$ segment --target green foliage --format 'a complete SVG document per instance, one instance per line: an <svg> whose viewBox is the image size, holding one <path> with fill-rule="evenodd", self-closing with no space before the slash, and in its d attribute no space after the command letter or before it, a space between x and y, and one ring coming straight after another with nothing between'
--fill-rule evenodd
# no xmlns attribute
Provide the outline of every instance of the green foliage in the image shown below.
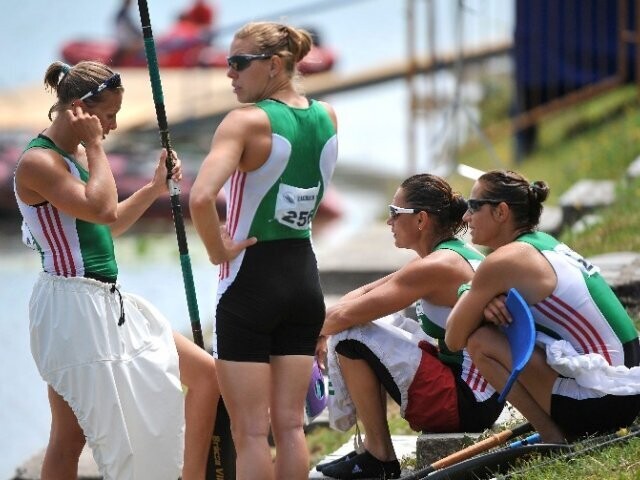
<svg viewBox="0 0 640 480"><path fill-rule="evenodd" d="M578 233L568 230L563 233L561 240L571 245L573 249L588 257L603 253L623 251L640 251L640 238L638 234L640 223L640 213L637 208L640 204L640 179L619 184L616 194L616 203L612 206L599 214L601 220L595 224Z"/></svg>
<svg viewBox="0 0 640 480"><path fill-rule="evenodd" d="M552 461L545 459L537 460L528 462L519 468L509 477L513 480L533 480L566 479L596 480L607 479L616 480L640 478L640 438L633 438L629 442L617 445L589 454L577 457L567 461L560 457Z"/></svg>

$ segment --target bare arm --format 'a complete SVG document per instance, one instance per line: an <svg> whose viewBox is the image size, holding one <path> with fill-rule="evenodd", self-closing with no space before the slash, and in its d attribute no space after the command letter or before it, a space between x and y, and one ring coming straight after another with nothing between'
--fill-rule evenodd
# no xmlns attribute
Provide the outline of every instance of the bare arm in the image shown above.
<svg viewBox="0 0 640 480"><path fill-rule="evenodd" d="M556 280L555 273L544 257L531 246L520 242L512 242L491 253L480 265L471 284L471 289L458 300L448 318L445 339L448 348L454 351L462 350L467 344L469 336L483 323L485 312L495 311L494 299L504 294L511 288L517 288L529 304L533 304L549 295L555 286Z"/></svg>
<svg viewBox="0 0 640 480"><path fill-rule="evenodd" d="M117 220L109 225L114 236L118 236L127 231L144 213L160 195L167 194L168 190L166 177L167 173L166 163L167 151L163 149L158 160L153 179L146 185L118 204L117 211ZM177 182L182 178L181 161L175 157L174 165L172 171L172 179Z"/></svg>
<svg viewBox="0 0 640 480"><path fill-rule="evenodd" d="M44 149L30 149L22 157L16 171L16 179L18 194L22 200L29 204L35 204L47 201L64 213L89 222L107 224L116 220L118 199L115 181L102 145L102 128L97 117L84 112L77 106L74 111L69 110L59 113L69 129L73 129L76 134L84 143L90 177L86 183L72 174L65 163L56 151Z"/></svg>
<svg viewBox="0 0 640 480"><path fill-rule="evenodd" d="M471 267L454 252L438 252L412 262L396 272L377 282L372 283L373 287L360 295L350 297L349 294L335 305L328 309L321 334L334 334L351 327L364 324L405 308L420 298L427 298L437 304L451 305L455 302L457 286L471 278L472 273ZM459 257L461 264L454 260L452 265L452 255Z"/></svg>
<svg viewBox="0 0 640 480"><path fill-rule="evenodd" d="M191 190L189 203L192 220L209 256L210 261L216 265L234 258L244 249L256 242L255 238L248 239L234 244L221 227L215 204L216 199L225 182L239 166L246 146L246 140L251 134L251 122L245 110L241 109L230 112L220 124L213 137L210 151L206 157Z"/></svg>

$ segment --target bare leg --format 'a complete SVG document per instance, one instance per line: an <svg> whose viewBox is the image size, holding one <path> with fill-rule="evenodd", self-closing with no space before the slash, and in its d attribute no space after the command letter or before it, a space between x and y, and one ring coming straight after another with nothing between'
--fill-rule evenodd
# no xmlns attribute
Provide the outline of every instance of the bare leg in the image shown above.
<svg viewBox="0 0 640 480"><path fill-rule="evenodd" d="M216 409L220 396L215 367L215 361L211 355L181 335L174 333L174 338L179 356L179 363L181 382L188 387L185 402L185 444L184 465L182 475L183 480L205 480L207 460L215 421Z"/></svg>
<svg viewBox="0 0 640 480"><path fill-rule="evenodd" d="M269 413L270 387L271 378L270 365L266 363L226 361L217 359L216 363L218 378L221 390L231 421L232 434L236 450L236 480L274 480L275 477L268 437L270 428Z"/></svg>
<svg viewBox="0 0 640 480"><path fill-rule="evenodd" d="M340 368L350 395L354 403L359 418L363 425L365 433L365 444L368 451L380 461L391 461L397 459L392 443L386 415L386 394L374 372L364 360L355 360L339 355Z"/></svg>
<svg viewBox="0 0 640 480"><path fill-rule="evenodd" d="M77 476L79 458L85 443L85 436L71 408L65 400L49 386L48 394L52 417L49 443L45 455L41 475L41 480L75 480Z"/></svg>
<svg viewBox="0 0 640 480"><path fill-rule="evenodd" d="M275 477L280 480L307 480L309 473L309 455L304 432L304 409L306 393L310 382L313 356L291 355L287 356L271 356L272 374L271 403L270 413L274 438L277 452L275 466Z"/></svg>
<svg viewBox="0 0 640 480"><path fill-rule="evenodd" d="M550 407L552 387L558 375L553 369L547 365L544 353L536 347L531 359L514 384L507 398L525 417L534 426L545 442L555 442L562 443L566 441L563 433L550 416ZM493 326L485 326L480 328L470 336L467 347L475 364L483 375L496 390L501 390L505 385L511 370L511 356L510 349L506 336Z"/></svg>

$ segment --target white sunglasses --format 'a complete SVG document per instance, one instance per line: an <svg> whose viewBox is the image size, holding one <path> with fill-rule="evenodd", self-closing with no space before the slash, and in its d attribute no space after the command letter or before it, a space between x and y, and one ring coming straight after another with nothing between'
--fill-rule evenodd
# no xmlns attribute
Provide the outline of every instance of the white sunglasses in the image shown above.
<svg viewBox="0 0 640 480"><path fill-rule="evenodd" d="M410 208L400 207L390 204L389 206L388 204L389 212L389 216L393 219L397 218L400 214L413 214L422 211L422 209L414 208Z"/></svg>

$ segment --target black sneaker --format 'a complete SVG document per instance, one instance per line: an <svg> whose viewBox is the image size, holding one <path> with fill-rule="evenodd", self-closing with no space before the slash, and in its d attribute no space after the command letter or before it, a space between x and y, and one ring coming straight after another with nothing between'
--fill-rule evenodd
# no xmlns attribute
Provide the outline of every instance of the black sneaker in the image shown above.
<svg viewBox="0 0 640 480"><path fill-rule="evenodd" d="M354 450L339 458L332 461L317 465L316 470L322 473L326 467L345 461L350 459L357 455L357 452Z"/></svg>
<svg viewBox="0 0 640 480"><path fill-rule="evenodd" d="M325 467L322 471L323 475L342 480L369 479L383 480L392 479L399 479L401 471L398 460L384 462L377 459L367 451L366 451L347 460Z"/></svg>

